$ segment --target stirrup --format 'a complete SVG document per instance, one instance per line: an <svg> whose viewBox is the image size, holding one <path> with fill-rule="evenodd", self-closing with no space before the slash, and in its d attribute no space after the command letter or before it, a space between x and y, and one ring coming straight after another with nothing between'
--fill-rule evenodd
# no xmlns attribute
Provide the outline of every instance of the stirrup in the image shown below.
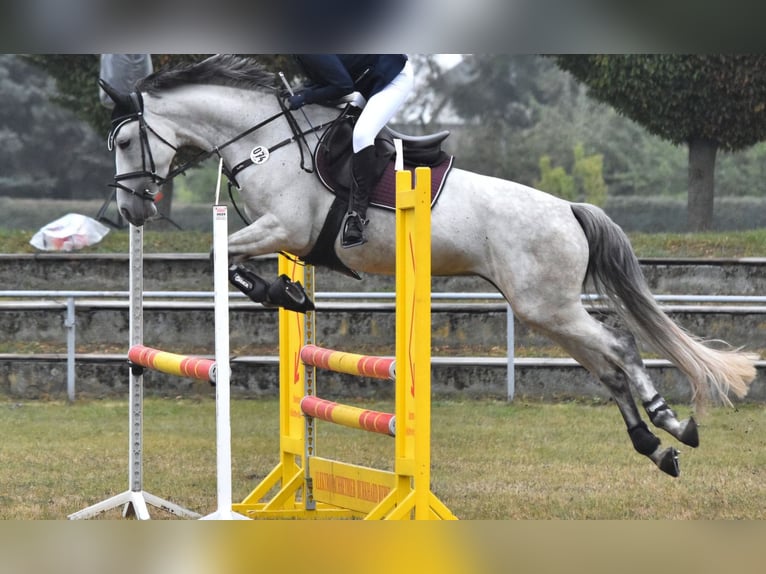
<svg viewBox="0 0 766 574"><path fill-rule="evenodd" d="M364 227L369 223L369 219L364 219L355 211L346 213L342 222L342 228L341 247L346 248L351 248L365 244L368 241L364 235ZM358 222L358 229L352 229L351 226L354 222ZM355 234L358 230L359 234Z"/></svg>

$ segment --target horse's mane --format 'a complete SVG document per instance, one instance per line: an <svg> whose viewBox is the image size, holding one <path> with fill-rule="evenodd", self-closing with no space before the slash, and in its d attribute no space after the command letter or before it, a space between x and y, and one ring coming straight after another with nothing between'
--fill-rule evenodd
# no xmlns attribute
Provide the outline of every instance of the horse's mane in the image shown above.
<svg viewBox="0 0 766 574"><path fill-rule="evenodd" d="M197 63L183 64L173 67L159 70L140 80L136 86L137 90L153 94L176 87L193 84L216 85L233 87L252 90L270 88L274 86L274 74L270 72L259 62L253 59L231 55L215 55Z"/></svg>

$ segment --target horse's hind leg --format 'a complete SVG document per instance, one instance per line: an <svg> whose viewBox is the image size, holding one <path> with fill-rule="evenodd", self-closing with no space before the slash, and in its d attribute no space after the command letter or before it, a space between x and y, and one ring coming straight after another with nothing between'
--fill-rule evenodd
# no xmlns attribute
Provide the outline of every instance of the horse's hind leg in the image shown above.
<svg viewBox="0 0 766 574"><path fill-rule="evenodd" d="M695 447L698 442L693 419L681 422L656 391L644 368L633 336L628 333L613 329L591 318L580 305L573 305L568 309L561 308L542 324L538 322L536 326L545 332L566 350L608 388L617 405L626 424L629 437L636 451L648 457L662 470L672 476L679 476L678 451L672 447L662 448L660 439L653 434L642 419L631 392L632 385L640 397L653 423L683 441Z"/></svg>
<svg viewBox="0 0 766 574"><path fill-rule="evenodd" d="M692 416L682 421L679 420L675 412L667 404L664 399L659 393L655 393L651 399L643 401L643 405L652 423L656 426L666 431L684 444L695 448L699 446L699 441L698 428L695 420Z"/></svg>
<svg viewBox="0 0 766 574"><path fill-rule="evenodd" d="M678 451L673 447L662 448L660 439L650 432L645 422L641 419L630 389L631 384L640 396L653 391L654 401L644 402L644 406L653 424L657 426L658 420L663 423L662 428L678 438L683 434L682 430L693 427L696 444L696 426L691 418L691 427L689 421L679 422L675 414L654 389L648 376L643 368L634 339L629 333L620 332L605 326L603 327L615 336L616 345L612 347L616 355L621 356L621 361L613 364L606 370L597 375L610 391L616 402L626 423L629 436L636 451L648 457L663 471L675 477L679 475Z"/></svg>
<svg viewBox="0 0 766 574"><path fill-rule="evenodd" d="M621 368L642 402L643 406L653 425L666 431L684 444L696 448L699 444L698 430L695 420L691 417L682 421L678 419L677 414L668 405L665 400L656 390L642 362L637 345L634 338L630 333L604 326L613 333L619 342L619 352L623 359Z"/></svg>

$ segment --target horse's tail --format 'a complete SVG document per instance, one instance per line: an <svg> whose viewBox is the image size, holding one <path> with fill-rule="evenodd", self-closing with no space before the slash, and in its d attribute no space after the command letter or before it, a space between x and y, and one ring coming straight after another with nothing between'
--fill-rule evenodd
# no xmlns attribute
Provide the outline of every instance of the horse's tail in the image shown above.
<svg viewBox="0 0 766 574"><path fill-rule="evenodd" d="M652 296L627 236L601 209L588 204L572 204L572 209L585 234L589 244L589 260L586 280L590 278L598 292L610 300L621 318L637 333L639 337L668 359L689 378L696 406L702 407L707 398L717 395L725 404L732 405L728 396L729 390L742 399L756 375L754 363L757 355L731 350L719 350L709 347L702 341L688 334L665 314Z"/></svg>

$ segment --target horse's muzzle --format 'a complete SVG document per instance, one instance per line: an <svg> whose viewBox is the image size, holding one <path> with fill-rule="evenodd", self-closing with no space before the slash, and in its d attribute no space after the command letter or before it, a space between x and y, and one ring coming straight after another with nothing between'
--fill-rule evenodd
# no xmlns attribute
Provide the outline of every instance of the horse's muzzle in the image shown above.
<svg viewBox="0 0 766 574"><path fill-rule="evenodd" d="M124 219L136 227L140 227L146 222L158 218L159 214L156 205L152 204L140 214L133 212L126 208L121 208L120 213Z"/></svg>
<svg viewBox="0 0 766 574"><path fill-rule="evenodd" d="M116 195L118 210L124 219L135 226L141 226L147 221L154 219L158 217L158 210L154 200L157 193L147 193L141 194L126 190L119 186Z"/></svg>

